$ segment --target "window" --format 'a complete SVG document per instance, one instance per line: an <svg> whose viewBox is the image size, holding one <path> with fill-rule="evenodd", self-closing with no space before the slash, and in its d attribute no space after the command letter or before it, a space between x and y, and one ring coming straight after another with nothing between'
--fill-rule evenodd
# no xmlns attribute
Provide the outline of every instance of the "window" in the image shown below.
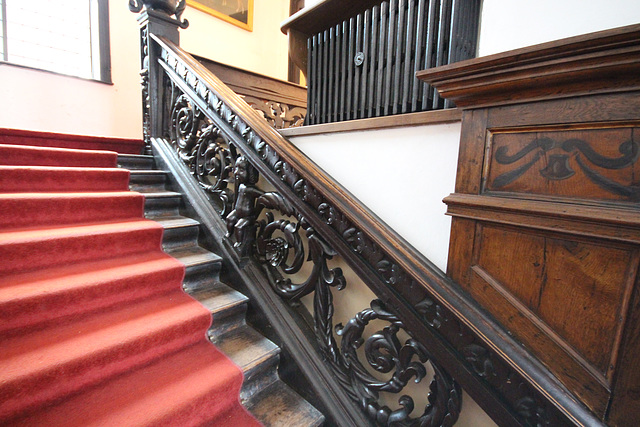
<svg viewBox="0 0 640 427"><path fill-rule="evenodd" d="M58 73L109 82L111 78L110 73L108 20L108 0L0 0L0 18L2 27L1 60L18 65L46 70Z"/></svg>

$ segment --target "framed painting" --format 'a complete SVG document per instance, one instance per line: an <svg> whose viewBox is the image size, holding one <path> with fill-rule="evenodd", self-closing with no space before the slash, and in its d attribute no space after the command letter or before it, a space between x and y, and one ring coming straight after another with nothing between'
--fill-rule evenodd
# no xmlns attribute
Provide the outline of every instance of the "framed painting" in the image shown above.
<svg viewBox="0 0 640 427"><path fill-rule="evenodd" d="M253 31L253 18L254 0L186 0L187 5L197 9L249 31Z"/></svg>

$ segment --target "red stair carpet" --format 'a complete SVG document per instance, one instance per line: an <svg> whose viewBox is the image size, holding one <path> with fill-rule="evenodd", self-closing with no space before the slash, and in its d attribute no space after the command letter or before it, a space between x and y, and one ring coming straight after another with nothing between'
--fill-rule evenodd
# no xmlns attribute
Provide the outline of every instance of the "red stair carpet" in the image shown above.
<svg viewBox="0 0 640 427"><path fill-rule="evenodd" d="M251 426L260 424L239 404L238 395L242 380L242 372L206 339L205 334L211 322L211 313L181 290L185 266L161 251L162 227L143 218L144 196L128 191L129 171L116 169L116 152L72 149L93 146L80 138L16 133L9 140L0 136L0 425L51 426L138 426L142 425L175 426L214 425ZM49 148L24 145L25 139L38 145L56 143L67 148ZM97 141L110 148L122 146L119 141Z"/></svg>

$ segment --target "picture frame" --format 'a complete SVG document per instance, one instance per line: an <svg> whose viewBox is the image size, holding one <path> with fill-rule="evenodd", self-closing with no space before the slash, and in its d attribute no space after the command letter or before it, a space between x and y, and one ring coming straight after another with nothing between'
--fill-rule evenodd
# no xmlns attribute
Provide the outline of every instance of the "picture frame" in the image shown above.
<svg viewBox="0 0 640 427"><path fill-rule="evenodd" d="M186 0L187 5L223 20L248 31L253 31L253 20L254 0Z"/></svg>

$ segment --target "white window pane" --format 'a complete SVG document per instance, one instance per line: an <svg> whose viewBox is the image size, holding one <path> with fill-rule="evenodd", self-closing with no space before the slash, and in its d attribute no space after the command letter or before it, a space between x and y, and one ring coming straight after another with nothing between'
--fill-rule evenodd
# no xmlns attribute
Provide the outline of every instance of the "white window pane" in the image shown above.
<svg viewBox="0 0 640 427"><path fill-rule="evenodd" d="M91 64L91 41L89 7L89 0L59 0L54 2L50 0L5 0L7 8L7 20L8 60L19 64L41 68L62 73L86 77L92 77Z"/></svg>

